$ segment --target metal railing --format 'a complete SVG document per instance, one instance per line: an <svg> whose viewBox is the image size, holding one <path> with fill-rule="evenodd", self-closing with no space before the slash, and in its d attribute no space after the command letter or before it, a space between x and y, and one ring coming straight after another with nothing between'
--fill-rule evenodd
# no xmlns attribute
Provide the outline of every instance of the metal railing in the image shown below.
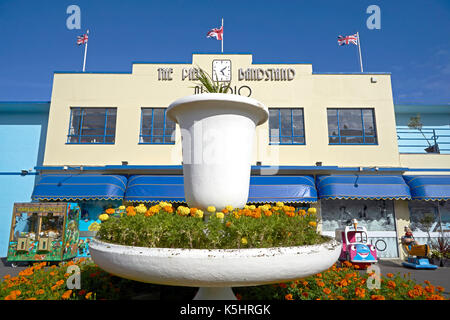
<svg viewBox="0 0 450 320"><path fill-rule="evenodd" d="M450 128L425 128L420 131L416 129L402 128L397 128L397 135L399 151L401 153L433 153L450 154Z"/></svg>

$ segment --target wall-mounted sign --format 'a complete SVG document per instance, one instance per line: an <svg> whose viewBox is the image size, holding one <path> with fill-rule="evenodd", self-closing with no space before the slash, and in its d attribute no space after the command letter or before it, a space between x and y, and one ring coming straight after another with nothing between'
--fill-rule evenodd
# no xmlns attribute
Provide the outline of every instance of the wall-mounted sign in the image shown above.
<svg viewBox="0 0 450 320"><path fill-rule="evenodd" d="M261 68L250 68L244 69L240 68L238 71L238 80L241 81L290 81L295 78L295 70L292 68L269 68L265 69Z"/></svg>

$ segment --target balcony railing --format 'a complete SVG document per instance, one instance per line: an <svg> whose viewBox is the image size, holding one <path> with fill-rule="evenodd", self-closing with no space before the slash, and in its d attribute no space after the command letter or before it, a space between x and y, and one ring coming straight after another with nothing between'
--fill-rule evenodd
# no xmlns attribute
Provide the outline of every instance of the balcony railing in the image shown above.
<svg viewBox="0 0 450 320"><path fill-rule="evenodd" d="M424 128L420 131L416 129L402 128L397 128L397 134L399 150L400 153L433 153L450 154L450 128Z"/></svg>

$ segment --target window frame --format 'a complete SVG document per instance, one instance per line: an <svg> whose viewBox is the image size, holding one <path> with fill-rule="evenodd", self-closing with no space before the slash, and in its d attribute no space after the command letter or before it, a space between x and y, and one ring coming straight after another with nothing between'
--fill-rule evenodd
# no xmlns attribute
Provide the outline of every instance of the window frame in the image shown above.
<svg viewBox="0 0 450 320"><path fill-rule="evenodd" d="M328 140L328 144L331 145L378 145L378 134L376 121L375 108L338 108L334 107L332 108L327 108L327 118ZM360 136L341 136L339 122L340 124L339 113L340 110L360 110L361 115L361 119L362 135ZM372 112L374 128L373 127L374 135L365 135L364 116L364 110L371 110ZM337 135L329 135L329 128L330 124L328 120L329 110L336 110L337 124ZM364 142L360 143L346 143L341 142L341 137L348 138L362 138ZM329 138L338 138L338 142L331 142ZM371 138L375 140L375 142L365 142L367 138Z"/></svg>
<svg viewBox="0 0 450 320"><path fill-rule="evenodd" d="M167 108L159 107L141 107L140 126L138 144L149 145L174 145L176 141L165 142L165 137L170 135L166 135L167 115ZM157 135L157 137L162 137L163 142L152 142L154 135L153 136L154 122L154 111L155 109L159 109L164 110L163 131L163 135ZM144 110L152 110L151 121L151 126L150 135L144 135L142 134L143 116ZM150 138L150 142L141 142L141 141L143 137L147 137ZM176 123L175 122L175 126L174 133L176 129Z"/></svg>
<svg viewBox="0 0 450 320"><path fill-rule="evenodd" d="M66 144L76 144L91 145L105 144L110 145L115 144L116 129L117 127L117 107L70 107L70 115L68 132L67 137ZM82 131L84 112L87 109L105 109L104 118L105 118L103 130L103 135L90 135L82 134L81 135ZM73 112L78 109L81 112L80 117L80 121L78 130L79 134L70 134L72 126L73 118ZM116 114L116 120L114 124L114 134L107 134L107 130L112 128L108 128L107 123L108 125L108 110L115 110ZM81 142L82 137L103 137L103 142ZM71 142L70 139L72 137L78 137L78 142ZM115 140L113 142L107 142L106 139L107 137L111 137Z"/></svg>
<svg viewBox="0 0 450 320"><path fill-rule="evenodd" d="M269 132L269 145L306 145L305 128L305 121L304 108L300 107L286 108L278 108L269 108L269 118L268 122ZM291 116L291 135L289 136L281 135L281 110L290 110ZM301 110L302 120L303 135L294 135L294 129L293 122L294 124L293 118L294 118L293 114L293 110ZM278 122L279 136L271 136L270 117L270 110L278 110ZM303 143L294 142L294 138L299 138L303 138ZM291 142L282 142L282 138L291 138ZM278 137L280 142L272 142L272 137Z"/></svg>

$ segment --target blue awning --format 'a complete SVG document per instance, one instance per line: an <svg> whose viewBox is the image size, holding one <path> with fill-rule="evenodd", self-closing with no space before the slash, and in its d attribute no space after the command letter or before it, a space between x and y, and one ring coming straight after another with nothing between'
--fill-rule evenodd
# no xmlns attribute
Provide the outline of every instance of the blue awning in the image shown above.
<svg viewBox="0 0 450 320"><path fill-rule="evenodd" d="M317 201L317 194L312 176L252 176L250 180L249 197L248 202L252 203L263 202L275 202L279 201L286 202L313 202ZM173 176L163 175L159 176L153 175L138 175L130 177L125 197L125 201L142 202L156 202L160 201L177 202L185 202L184 191L184 183L183 176Z"/></svg>
<svg viewBox="0 0 450 320"><path fill-rule="evenodd" d="M137 175L129 178L128 184L125 196L125 201L136 202L157 202L161 201L172 202L185 202L184 187L184 183L183 176L155 175Z"/></svg>
<svg viewBox="0 0 450 320"><path fill-rule="evenodd" d="M325 175L321 176L318 176L316 182L320 200L321 199L411 199L411 194L408 186L400 175Z"/></svg>
<svg viewBox="0 0 450 320"><path fill-rule="evenodd" d="M122 200L124 196L126 188L127 180L124 176L114 175L87 174L59 175L48 175L44 174L34 188L32 195L32 200Z"/></svg>
<svg viewBox="0 0 450 320"><path fill-rule="evenodd" d="M292 202L296 203L301 202L317 202L317 192L315 187L314 178L311 176L251 176L250 181L249 196L248 201L249 203L268 202Z"/></svg>
<svg viewBox="0 0 450 320"><path fill-rule="evenodd" d="M417 176L403 176L406 182L409 186L411 191L412 199L414 200L437 201L446 200L450 200L450 175L419 175Z"/></svg>

